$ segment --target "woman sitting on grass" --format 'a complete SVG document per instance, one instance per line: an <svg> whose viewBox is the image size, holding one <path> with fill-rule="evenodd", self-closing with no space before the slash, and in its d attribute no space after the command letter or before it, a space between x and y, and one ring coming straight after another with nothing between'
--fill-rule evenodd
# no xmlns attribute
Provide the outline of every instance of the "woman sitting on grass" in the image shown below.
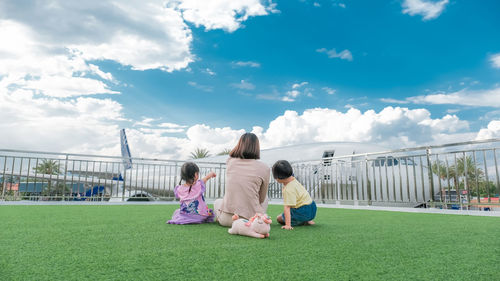
<svg viewBox="0 0 500 281"><path fill-rule="evenodd" d="M214 206L216 217L216 221L223 226L231 226L233 221L232 217L235 213L241 218L249 219L257 213L266 213L268 203L267 194L270 175L270 169L266 164L260 161L260 148L259 141L256 135L252 133L245 133L240 138L239 142L230 153L227 161L226 180L226 189L223 199L218 199L214 202Z"/></svg>
<svg viewBox="0 0 500 281"><path fill-rule="evenodd" d="M199 180L199 168L195 163L187 162L183 164L181 171L181 180L174 190L175 197L180 199L180 208L174 211L171 220L166 222L170 224L193 224L213 222L214 220L214 215L212 209L209 209L206 204L203 195L206 188L205 183L210 179L216 176L215 172L211 172L201 180ZM184 181L184 184L180 184Z"/></svg>

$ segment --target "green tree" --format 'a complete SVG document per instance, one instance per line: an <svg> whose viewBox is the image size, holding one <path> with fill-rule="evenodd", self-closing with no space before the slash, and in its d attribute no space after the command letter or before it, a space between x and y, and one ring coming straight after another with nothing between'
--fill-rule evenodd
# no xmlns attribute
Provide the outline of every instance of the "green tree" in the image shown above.
<svg viewBox="0 0 500 281"><path fill-rule="evenodd" d="M44 159L43 159L41 163L38 164L35 168L35 169L37 173L48 174L56 175L60 173L60 166L57 162L56 160Z"/></svg>
<svg viewBox="0 0 500 281"><path fill-rule="evenodd" d="M53 190L51 190L51 195L66 194L67 194L71 193L71 189L69 185L65 184L62 182L56 182L53 188Z"/></svg>
<svg viewBox="0 0 500 281"><path fill-rule="evenodd" d="M191 158L194 159L199 159L209 157L210 155L208 150L204 148L196 148L195 151L191 152Z"/></svg>
<svg viewBox="0 0 500 281"><path fill-rule="evenodd" d="M449 173L451 169L448 169L448 174L446 168L446 167L443 162L444 161L439 161L434 163L433 163L431 167L432 168L432 172L436 175L442 180L444 180L448 178Z"/></svg>
<svg viewBox="0 0 500 281"><path fill-rule="evenodd" d="M477 195L477 189L479 188L480 194L486 194L488 188L491 189L485 179L483 170L476 164L471 156L457 158L456 164L450 164L448 167L448 172L444 162L440 161L433 163L431 167L433 174L437 175L441 180L445 180L449 179L453 181L453 185L456 190L465 189L465 181L472 195Z"/></svg>
<svg viewBox="0 0 500 281"><path fill-rule="evenodd" d="M35 171L40 174L57 175L60 173L60 166L57 162L56 160L44 159L43 159L41 163L40 163L35 167ZM47 186L42 192L43 194L48 195L52 195L53 193L52 186L52 182L49 178L49 180L47 180ZM56 183L56 187L55 191L57 192L58 186L63 183Z"/></svg>

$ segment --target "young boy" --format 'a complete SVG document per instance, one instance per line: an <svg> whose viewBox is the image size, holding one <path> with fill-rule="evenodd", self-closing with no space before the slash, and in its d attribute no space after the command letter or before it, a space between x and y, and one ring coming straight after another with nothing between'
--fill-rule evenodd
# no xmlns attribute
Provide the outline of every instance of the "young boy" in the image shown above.
<svg viewBox="0 0 500 281"><path fill-rule="evenodd" d="M293 175L293 169L289 162L285 160L279 160L272 167L273 176L277 182L283 184L284 212L276 218L280 224L283 224L282 229L286 229L288 230L293 229L293 226L304 225L313 225L314 223L313 219L315 218L317 208L315 203L302 185L297 181Z"/></svg>

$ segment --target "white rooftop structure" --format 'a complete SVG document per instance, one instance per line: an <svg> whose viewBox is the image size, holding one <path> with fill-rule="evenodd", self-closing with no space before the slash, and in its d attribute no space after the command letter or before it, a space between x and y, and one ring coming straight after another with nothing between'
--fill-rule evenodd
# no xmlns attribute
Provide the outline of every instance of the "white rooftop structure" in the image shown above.
<svg viewBox="0 0 500 281"><path fill-rule="evenodd" d="M319 160L324 157L333 157L365 153L380 152L390 150L385 147L373 144L353 142L315 142L317 143L312 143L286 146L261 150L261 161L271 166L278 160L285 160L292 162L314 160ZM197 161L204 162L214 162L225 163L229 155L223 155L221 156L216 156L200 159Z"/></svg>

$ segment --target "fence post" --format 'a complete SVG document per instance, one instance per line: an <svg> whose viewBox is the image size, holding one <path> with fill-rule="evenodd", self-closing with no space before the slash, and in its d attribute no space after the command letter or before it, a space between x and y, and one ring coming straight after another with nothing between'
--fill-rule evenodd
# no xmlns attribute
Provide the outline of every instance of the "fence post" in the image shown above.
<svg viewBox="0 0 500 281"><path fill-rule="evenodd" d="M64 177L64 187L62 193L62 201L65 201L65 188L67 183L66 181L67 177L67 173L68 159L69 155L67 153L65 159ZM70 188L70 195L72 192L72 185Z"/></svg>
<svg viewBox="0 0 500 281"><path fill-rule="evenodd" d="M123 179L122 196L122 202L126 201L124 200L125 196L126 180L126 170L127 170L125 166L126 165L122 165L124 166L124 171L123 169L124 173L122 179ZM130 192L129 195L130 197ZM119 180L118 181L119 183Z"/></svg>
<svg viewBox="0 0 500 281"><path fill-rule="evenodd" d="M5 200L5 196L6 182L6 178L5 173L6 175L7 156L4 156L4 166L2 177L2 199Z"/></svg>
<svg viewBox="0 0 500 281"><path fill-rule="evenodd" d="M223 175L222 170L222 164L219 164L219 170L218 183L218 187L217 198L221 198L222 197L221 194L221 184L222 180L221 179Z"/></svg>
<svg viewBox="0 0 500 281"><path fill-rule="evenodd" d="M432 169L431 156L431 150L430 148L426 148L426 154L428 169L428 174L430 186L430 201L431 207L434 207L434 185Z"/></svg>
<svg viewBox="0 0 500 281"><path fill-rule="evenodd" d="M175 187L177 184L177 173L178 175L177 171L177 167L178 163L176 162L175 161L174 176L174 182L173 186Z"/></svg>
<svg viewBox="0 0 500 281"><path fill-rule="evenodd" d="M371 183L369 179L368 158L367 154L366 156L365 154L365 167L366 177L367 195L367 205L371 205L372 204L371 187Z"/></svg>
<svg viewBox="0 0 500 281"><path fill-rule="evenodd" d="M319 186L319 196L321 197L321 201L322 203L326 203L325 198L325 187L324 189L325 184L324 183L325 179L324 179L326 174L325 171L325 167L323 162L321 162L321 163L319 166L320 171L319 176L320 174L320 179L318 183L317 183Z"/></svg>
<svg viewBox="0 0 500 281"><path fill-rule="evenodd" d="M469 187L468 176L468 168L467 161L466 152L463 152L463 157L464 175L464 187L467 192L467 210L470 210L471 206L471 200Z"/></svg>

